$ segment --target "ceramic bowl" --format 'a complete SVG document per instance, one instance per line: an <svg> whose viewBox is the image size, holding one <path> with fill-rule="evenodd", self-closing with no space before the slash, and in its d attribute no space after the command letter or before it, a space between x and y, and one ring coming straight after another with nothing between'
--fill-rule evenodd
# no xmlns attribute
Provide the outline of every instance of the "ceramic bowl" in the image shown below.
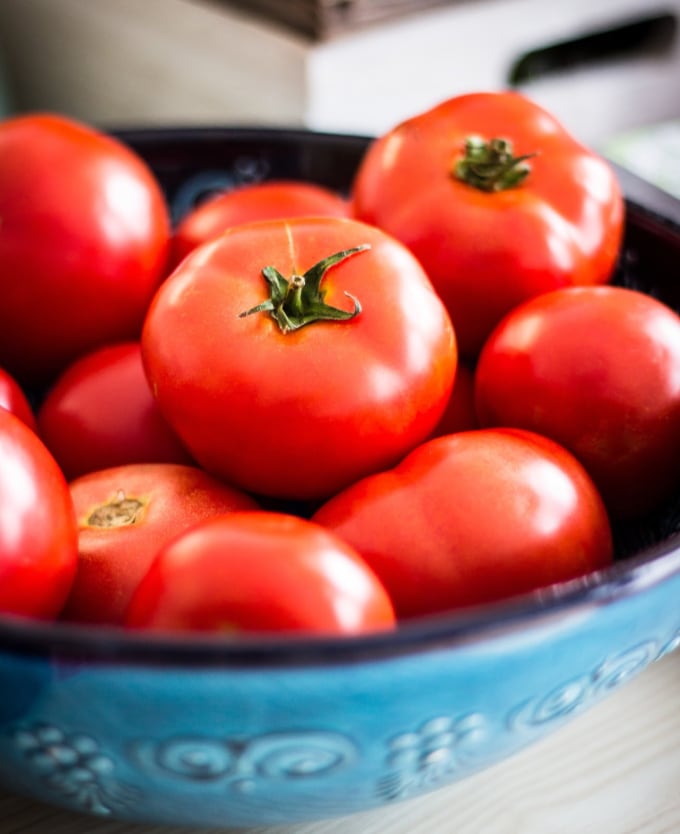
<svg viewBox="0 0 680 834"><path fill-rule="evenodd" d="M109 630L0 621L0 782L3 788L76 810L129 821L242 827L318 819L361 811L426 792L500 761L572 719L680 644L680 497L646 521L616 531L617 562L601 573L508 601L404 625L396 633L349 639L285 639L153 638ZM344 190L368 142L365 138L294 131L232 129L127 131L119 134L149 161L166 190L175 218L207 192L241 182L280 176L304 178ZM626 244L616 280L651 291L676 307L680 302L680 216L676 203L638 181L623 178L628 195Z"/></svg>

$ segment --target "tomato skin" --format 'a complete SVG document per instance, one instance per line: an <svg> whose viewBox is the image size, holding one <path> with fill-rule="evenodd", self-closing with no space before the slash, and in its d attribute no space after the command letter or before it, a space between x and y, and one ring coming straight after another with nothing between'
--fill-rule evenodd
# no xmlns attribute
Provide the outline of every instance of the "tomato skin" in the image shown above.
<svg viewBox="0 0 680 834"><path fill-rule="evenodd" d="M159 549L168 541L192 525L211 517L238 510L253 510L259 506L252 498L214 479L198 468L179 464L132 464L89 473L71 482L70 489L78 524L78 571L62 615L65 620L93 623L121 624L132 593ZM128 516L115 508L122 498L140 502L139 514ZM95 524L92 513L105 505L117 518L117 523L107 527L104 517Z"/></svg>
<svg viewBox="0 0 680 834"><path fill-rule="evenodd" d="M460 607L497 600L574 577L608 565L612 558L612 534L603 502L582 466L563 448L544 437L515 429L480 429L436 438L418 447L393 470L368 477L331 499L312 516L312 520L327 527L357 550L382 581L393 600L399 619L444 612Z"/></svg>
<svg viewBox="0 0 680 834"><path fill-rule="evenodd" d="M49 619L58 615L70 590L77 564L77 534L74 512L67 484L57 464L34 432L19 418L5 409L0 409L0 556L0 612Z"/></svg>
<svg viewBox="0 0 680 834"><path fill-rule="evenodd" d="M143 368L140 342L132 341L102 347L84 355L75 361L60 375L43 400L37 415L39 433L70 481L88 472L126 464L147 462L192 463L190 456L160 413L149 387Z"/></svg>
<svg viewBox="0 0 680 834"><path fill-rule="evenodd" d="M24 422L31 430L36 431L37 427L36 417L33 408L28 399L23 389L10 373L0 368L0 407L4 408L12 413Z"/></svg>
<svg viewBox="0 0 680 834"><path fill-rule="evenodd" d="M516 92L483 92L454 97L400 124L372 143L356 174L352 192L353 216L382 228L406 244L420 260L451 314L462 355L475 358L492 328L506 312L525 299L562 286L602 284L610 279L620 251L624 213L623 196L612 169L605 161L573 139L549 113ZM489 194L456 179L451 172L463 152L465 141L470 135L511 140L516 155L536 153L529 161L532 170L521 185Z"/></svg>
<svg viewBox="0 0 680 834"><path fill-rule="evenodd" d="M295 218L233 227L219 238L196 249L163 284L151 305L142 336L142 351L146 372L163 414L200 466L247 491L267 496L307 500L328 496L359 477L392 464L430 433L440 416L451 389L457 360L455 339L448 315L418 263L404 247L377 229L343 218ZM351 293L362 305L361 313L349 321L313 323L288 333L281 332L270 314L239 315L267 299L267 286L260 271L272 264L286 277L304 271L330 255L365 243L371 247L331 267L323 281L327 304L352 311Z"/></svg>
<svg viewBox="0 0 680 834"><path fill-rule="evenodd" d="M177 265L187 254L201 244L217 236L231 226L262 220L317 215L343 217L349 216L349 205L347 199L326 188L310 182L285 180L273 180L263 182L246 184L229 191L220 193L197 206L180 221L173 236L173 264Z"/></svg>
<svg viewBox="0 0 680 834"><path fill-rule="evenodd" d="M622 518L642 515L665 499L680 483L680 317L664 304L642 293L619 287L590 287L559 290L530 301L510 313L489 338L478 362L475 397L480 422L484 425L513 425L544 433L571 450L589 472L601 492L612 516Z"/></svg>
<svg viewBox="0 0 680 834"><path fill-rule="evenodd" d="M136 154L115 139L61 115L34 113L8 118L0 124L0 267L3 303L0 309L0 362L22 383L32 387L45 384L80 354L108 342L138 337L147 305L166 271L170 236L169 216L163 193L148 167Z"/></svg>
<svg viewBox="0 0 680 834"><path fill-rule="evenodd" d="M436 437L458 432L479 428L479 423L476 415L474 369L464 362L459 362L456 371L454 386L444 412L430 437Z"/></svg>
<svg viewBox="0 0 680 834"><path fill-rule="evenodd" d="M353 550L326 530L296 516L271 512L241 512L218 518L196 526L161 550L137 588L127 614L126 623L129 627L177 631L296 632L322 634L351 635L377 630L391 629L394 625L394 612L390 599L381 584Z"/></svg>

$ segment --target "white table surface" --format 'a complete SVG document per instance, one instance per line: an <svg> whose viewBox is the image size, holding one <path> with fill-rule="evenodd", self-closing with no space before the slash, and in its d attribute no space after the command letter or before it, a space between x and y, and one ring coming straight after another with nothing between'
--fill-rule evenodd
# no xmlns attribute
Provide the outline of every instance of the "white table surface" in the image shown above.
<svg viewBox="0 0 680 834"><path fill-rule="evenodd" d="M311 824L251 829L249 834L680 834L680 650L660 660L597 705L534 746L484 772L425 796L368 813ZM206 834L206 829L125 824L66 812L0 791L0 834ZM231 829L209 829L214 834L224 834Z"/></svg>

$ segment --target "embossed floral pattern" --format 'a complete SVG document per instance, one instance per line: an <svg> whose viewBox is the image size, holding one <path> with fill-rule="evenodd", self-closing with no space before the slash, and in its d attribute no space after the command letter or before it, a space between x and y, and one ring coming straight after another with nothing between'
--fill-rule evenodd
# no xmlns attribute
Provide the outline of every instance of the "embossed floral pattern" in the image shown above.
<svg viewBox="0 0 680 834"><path fill-rule="evenodd" d="M608 658L601 663L590 673L562 683L545 695L527 700L511 711L507 724L512 731L522 727L537 726L568 716L593 700L598 696L618 686L635 675L664 653L665 649L660 651L657 643L649 639L625 651Z"/></svg>
<svg viewBox="0 0 680 834"><path fill-rule="evenodd" d="M386 762L388 774L379 781L378 794L384 799L396 799L420 792L449 780L461 767L469 756L486 735L486 719L477 712L460 718L443 716L427 721L414 730L396 735L389 741Z"/></svg>
<svg viewBox="0 0 680 834"><path fill-rule="evenodd" d="M46 723L38 723L16 730L13 736L14 744L40 776L45 785L83 811L106 816L111 814L116 807L130 803L137 798L138 793L135 789L121 783L114 776L115 764L111 758L100 751L98 743L88 735L80 734L67 735L57 727Z"/></svg>
<svg viewBox="0 0 680 834"><path fill-rule="evenodd" d="M680 628L676 628L667 638L646 640L602 660L594 669L556 684L551 691L525 699L503 714L482 710L459 714L442 714L395 732L373 750L345 734L324 729L216 737L194 734L141 738L122 745L115 753L107 750L89 733L69 732L46 720L16 726L10 735L15 750L37 776L46 794L76 809L113 817L125 807L144 807L146 793L118 778L118 763L128 774L137 771L147 794L171 796L173 784L182 783L193 792L204 788L241 801L273 803L323 801L327 810L332 796L338 797L366 767L375 751L383 764L372 787L379 800L385 802L423 793L460 777L491 761L496 761L501 736L505 736L510 748L518 746L511 736L543 735L548 725L576 713L591 702L639 673L651 662L680 647ZM350 809L343 804L336 812Z"/></svg>

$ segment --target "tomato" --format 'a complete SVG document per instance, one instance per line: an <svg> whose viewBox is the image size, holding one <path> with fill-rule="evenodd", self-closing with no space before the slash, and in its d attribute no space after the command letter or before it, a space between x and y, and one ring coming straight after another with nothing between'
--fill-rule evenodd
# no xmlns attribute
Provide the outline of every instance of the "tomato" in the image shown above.
<svg viewBox="0 0 680 834"><path fill-rule="evenodd" d="M521 430L480 429L433 439L414 450L395 469L366 478L329 500L311 517L356 549L385 585L400 618L444 612L464 606L501 599L576 577L610 564L612 557L612 533L602 500L584 469L570 453L549 439Z"/></svg>
<svg viewBox="0 0 680 834"><path fill-rule="evenodd" d="M168 541L194 524L214 516L237 510L252 510L259 506L251 498L228 486L217 481L198 468L179 464L132 464L89 473L71 482L70 490L78 521L78 571L62 616L68 620L95 623L120 624L132 593L159 549Z"/></svg>
<svg viewBox="0 0 680 834"><path fill-rule="evenodd" d="M390 629L394 626L394 610L385 589L352 548L321 527L293 515L270 512L241 512L213 519L196 526L164 547L153 562L134 594L126 618L127 626L160 630L242 632L276 631L347 635Z"/></svg>
<svg viewBox="0 0 680 834"><path fill-rule="evenodd" d="M400 124L373 142L358 168L352 190L353 216L382 228L406 244L418 257L450 312L462 355L476 357L487 335L502 316L521 301L562 286L604 284L610 279L620 251L624 210L621 189L609 164L570 136L550 114L525 97L515 92L483 92L454 97Z"/></svg>
<svg viewBox="0 0 680 834"><path fill-rule="evenodd" d="M77 533L74 512L67 484L57 464L35 433L16 416L5 409L0 409L0 558L0 612L51 619L60 612L72 584L77 562Z"/></svg>
<svg viewBox="0 0 680 834"><path fill-rule="evenodd" d="M149 302L167 267L170 230L169 216L163 193L148 167L133 151L111 137L60 115L33 113L7 119L0 124L0 280L2 295L0 310L0 363L24 385L44 385L80 354L109 342L137 337Z"/></svg>
<svg viewBox="0 0 680 834"><path fill-rule="evenodd" d="M614 286L562 289L530 301L510 313L491 336L478 361L475 395L480 422L486 425L514 425L540 432L568 447L589 472L603 496L611 514L616 517L640 516L665 499L680 483L680 317L666 305L640 292Z"/></svg>
<svg viewBox="0 0 680 834"><path fill-rule="evenodd" d="M191 251L199 245L217 236L231 226L261 220L315 215L345 217L349 216L349 206L346 198L322 186L309 182L285 180L274 180L242 185L230 191L222 192L201 203L184 217L178 225L173 237L173 261L176 265Z"/></svg>
<svg viewBox="0 0 680 834"><path fill-rule="evenodd" d="M88 472L129 463L152 462L191 463L191 458L161 414L152 395L144 372L139 342L133 341L102 347L75 360L59 377L42 402L37 415L40 435L70 480Z"/></svg>
<svg viewBox="0 0 680 834"><path fill-rule="evenodd" d="M392 464L429 434L441 415L452 386L457 358L455 340L449 317L418 262L407 249L381 231L346 218L295 218L237 226L192 252L160 288L150 308L141 338L145 369L162 412L194 458L205 469L249 492L275 497L310 500L325 497L362 476Z"/></svg>
<svg viewBox="0 0 680 834"><path fill-rule="evenodd" d="M453 390L448 401L444 412L431 436L441 436L450 433L478 428L479 424L476 416L474 370L468 365L463 362L459 362L457 367Z"/></svg>
<svg viewBox="0 0 680 834"><path fill-rule="evenodd" d="M0 368L0 407L1 407L11 412L21 419L26 425L34 431L37 431L36 417L32 406L25 392L13 376L6 371Z"/></svg>

